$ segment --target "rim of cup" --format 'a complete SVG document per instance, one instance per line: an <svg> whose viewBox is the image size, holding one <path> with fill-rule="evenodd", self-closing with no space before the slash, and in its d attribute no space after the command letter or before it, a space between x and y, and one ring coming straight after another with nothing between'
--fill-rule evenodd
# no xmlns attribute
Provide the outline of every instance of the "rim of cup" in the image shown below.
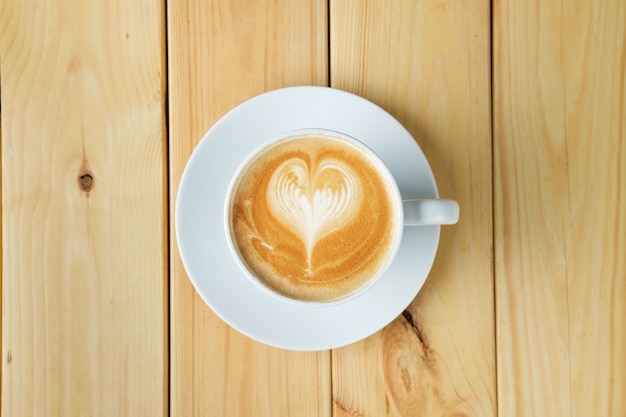
<svg viewBox="0 0 626 417"><path fill-rule="evenodd" d="M328 307L348 302L361 296L372 288L382 279L397 255L402 239L404 227L404 217L401 193L393 175L382 159L368 146L354 137L339 131L323 128L300 128L281 133L265 141L248 154L236 169L227 189L224 212L224 230L230 252L242 273L259 289L278 300L299 306L314 307ZM306 137L308 136L321 136L346 142L375 162L377 168L383 173L392 189L396 207L397 218L396 227L396 238L393 243L393 247L386 261L373 277L369 278L362 286L336 299L326 301L306 300L297 299L280 293L267 286L250 270L242 259L238 249L232 238L231 209L233 203L234 193L242 176L250 165L265 152L282 143Z"/></svg>

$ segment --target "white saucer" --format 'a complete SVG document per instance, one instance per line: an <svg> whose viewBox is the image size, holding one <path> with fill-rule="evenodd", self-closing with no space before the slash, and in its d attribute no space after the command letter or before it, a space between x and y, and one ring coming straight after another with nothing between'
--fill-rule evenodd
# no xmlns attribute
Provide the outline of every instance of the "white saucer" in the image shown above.
<svg viewBox="0 0 626 417"><path fill-rule="evenodd" d="M175 216L176 236L183 263L197 292L215 313L231 326L251 338L276 347L295 350L323 350L343 346L360 340L380 330L398 316L410 303L423 285L434 261L439 239L440 226L405 227L401 246L396 258L384 277L373 287L359 298L330 306L302 306L278 300L258 288L241 271L229 251L223 219L224 202L230 181L243 159L261 143L284 132L304 128L321 128L338 131L359 139L375 151L388 166L397 181L403 199L439 197L432 172L421 150L407 130L383 109L360 97L343 91L324 87L303 86L275 90L250 99L229 112L209 130L194 151L184 171L178 193Z"/></svg>

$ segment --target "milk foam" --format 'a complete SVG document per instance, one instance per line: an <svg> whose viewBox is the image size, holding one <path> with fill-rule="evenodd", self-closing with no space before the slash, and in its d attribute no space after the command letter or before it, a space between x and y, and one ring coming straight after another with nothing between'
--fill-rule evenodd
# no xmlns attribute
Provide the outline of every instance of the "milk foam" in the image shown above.
<svg viewBox="0 0 626 417"><path fill-rule="evenodd" d="M292 138L280 142L264 150L244 167L233 188L229 212L230 232L240 258L248 270L264 284L276 292L301 300L330 301L343 297L366 284L386 263L394 249L398 232L398 206L392 184L378 166L362 151L343 139L321 135Z"/></svg>
<svg viewBox="0 0 626 417"><path fill-rule="evenodd" d="M314 170L302 158L292 158L282 163L271 176L267 191L267 198L270 210L279 221L288 226L303 240L307 253L307 273L311 275L311 258L314 247L320 239L344 226L355 217L360 206L361 190L355 174L350 167L340 160L333 158L327 158L320 161Z"/></svg>

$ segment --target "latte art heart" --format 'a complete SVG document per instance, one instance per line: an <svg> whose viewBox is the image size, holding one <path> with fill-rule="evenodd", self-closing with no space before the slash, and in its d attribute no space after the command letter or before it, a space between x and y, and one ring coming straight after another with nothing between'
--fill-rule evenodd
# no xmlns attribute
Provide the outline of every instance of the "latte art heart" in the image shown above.
<svg viewBox="0 0 626 417"><path fill-rule="evenodd" d="M310 273L312 252L317 242L325 236L339 229L353 219L358 211L361 195L360 185L348 166L338 159L329 158L320 161L314 170L303 160L299 158L292 158L282 163L271 176L267 191L268 206L275 217L300 237L307 251L308 272Z"/></svg>

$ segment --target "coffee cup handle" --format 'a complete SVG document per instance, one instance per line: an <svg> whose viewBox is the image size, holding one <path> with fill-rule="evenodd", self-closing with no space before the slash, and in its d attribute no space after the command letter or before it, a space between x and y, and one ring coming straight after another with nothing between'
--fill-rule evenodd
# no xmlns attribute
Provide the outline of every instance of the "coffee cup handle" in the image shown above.
<svg viewBox="0 0 626 417"><path fill-rule="evenodd" d="M416 226L439 225L454 224L458 222L459 216L459 205L455 200L437 199L416 199L412 200L403 200L404 218L404 226Z"/></svg>

